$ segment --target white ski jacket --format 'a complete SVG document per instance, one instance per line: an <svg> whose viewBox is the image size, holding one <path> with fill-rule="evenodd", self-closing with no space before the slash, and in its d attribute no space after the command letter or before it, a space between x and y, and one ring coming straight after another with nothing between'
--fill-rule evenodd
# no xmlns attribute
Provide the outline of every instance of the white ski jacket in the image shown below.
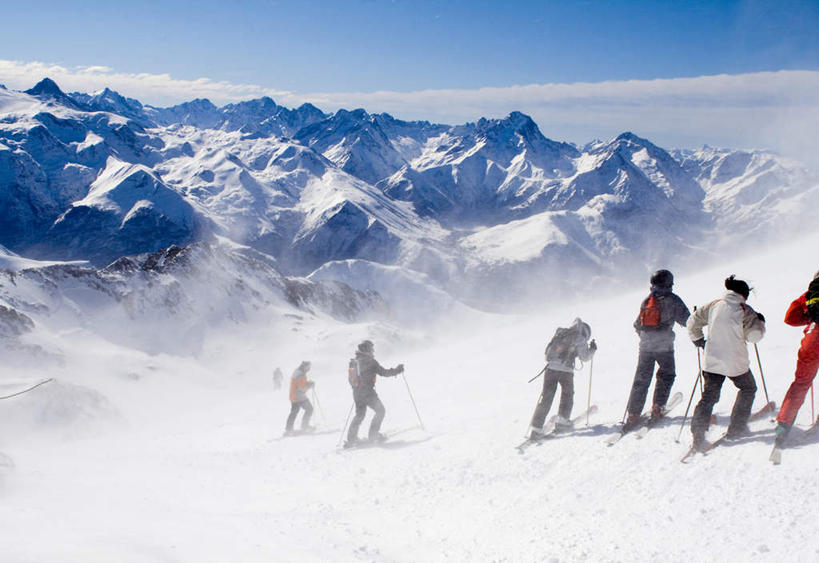
<svg viewBox="0 0 819 563"><path fill-rule="evenodd" d="M709 326L706 342L703 370L709 372L730 377L736 377L749 371L750 365L747 348L747 342L755 343L761 340L765 333L765 324L751 307L745 303L745 299L736 292L727 291L723 297L695 310L688 320L687 327L691 340L695 341L703 337L703 326Z"/></svg>

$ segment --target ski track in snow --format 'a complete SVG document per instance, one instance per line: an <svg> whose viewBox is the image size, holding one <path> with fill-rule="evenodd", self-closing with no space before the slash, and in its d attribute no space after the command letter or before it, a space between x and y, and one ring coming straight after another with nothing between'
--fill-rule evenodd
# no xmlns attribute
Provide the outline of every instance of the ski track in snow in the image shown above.
<svg viewBox="0 0 819 563"><path fill-rule="evenodd" d="M117 418L94 418L91 399L74 392L75 408L93 414L78 421L47 417L63 387L0 404L0 450L14 460L15 469L0 469L0 542L4 561L608 561L746 561L817 560L819 547L812 539L817 498L816 443L785 450L781 467L768 463L774 427L769 417L752 423L753 437L738 444L724 444L683 464L678 461L690 444L689 428L674 442L696 373L696 354L683 329L677 329L677 389L685 396L667 424L649 432L642 441L628 435L611 449L604 444L622 414L638 353L631 323L647 286L616 298L565 306L528 318L494 318L490 327L471 325L459 334L437 334L424 349L402 351L376 343L376 355L385 367L402 362L429 434L416 430L395 437L395 447L340 451L336 433L270 441L280 435L289 409L286 389L272 390L271 342L243 342L248 352L215 343L199 360L127 353L114 346L72 354L63 367L30 369L31 380L46 375L100 392L120 412ZM758 289L749 302L768 317L768 335L760 344L770 398L779 403L791 380L801 331L780 323L788 303L801 293L816 265L793 266L818 239L815 235L789 247L714 270L678 277L675 289L691 308L721 295L721 281L729 272L748 277ZM566 326L577 315L588 321L600 346L594 367L593 402L601 407L588 428L516 453L539 392L541 382L525 383L540 367L543 348L557 325ZM354 340L352 328L342 349L316 353L315 378L327 424L317 408L313 420L325 428L340 428L351 404L344 368ZM380 380L377 387L387 409L385 431L417 423L401 377ZM726 381L715 412L719 417L712 439L723 431L737 391ZM585 408L588 365L575 377L575 414ZM21 372L3 365L0 379L21 381ZM755 409L766 401L752 354L752 369L760 382ZM809 398L796 422L808 424ZM293 357L281 366L287 376L298 363ZM318 332L302 338L318 342Z"/></svg>

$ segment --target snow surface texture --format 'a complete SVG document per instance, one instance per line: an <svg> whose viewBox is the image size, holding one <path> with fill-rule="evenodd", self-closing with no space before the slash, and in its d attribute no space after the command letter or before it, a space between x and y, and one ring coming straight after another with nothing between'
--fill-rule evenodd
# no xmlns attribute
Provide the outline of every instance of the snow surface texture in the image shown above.
<svg viewBox="0 0 819 563"><path fill-rule="evenodd" d="M748 561L817 560L819 548L813 538L817 497L816 444L786 450L781 467L768 463L774 425L767 419L752 423L753 437L682 465L679 460L691 441L689 431L675 444L683 407L673 412L672 424L650 431L642 441L630 435L610 449L604 445L621 417L636 363L636 336L630 327L648 283L617 296L556 304L548 313L527 317L484 315L421 331L402 330L379 323L341 323L328 316L304 316L297 326L256 321L209 332L198 356L151 354L110 341L89 326L68 329L37 325L39 343L63 348L62 364L0 365L2 395L52 376L58 381L0 404L0 449L16 467L0 467L0 523L3 561L597 561ZM351 403L345 368L356 343L366 336L376 341L376 356L386 367L402 362L427 432L415 430L396 436L392 447L338 451L338 432L279 440L289 407L286 388L274 391L271 372L279 365L287 377L302 359L310 359L322 410L313 417L321 429L340 430ZM759 345L770 397L779 403L792 377L801 331L780 322L789 301L803 292L817 265L803 261L819 243L815 234L745 260L725 261L720 268L677 277L675 289L691 308L721 295L725 276L734 272L756 288L749 302L768 317L768 336ZM541 384L525 382L540 369L544 345L557 326L566 326L577 315L589 323L600 347L594 362L592 401L601 407L588 429L533 447L521 457L513 447L523 439ZM380 380L377 386L388 411L384 430L412 427L417 421L402 378ZM676 389L688 397L696 376L696 352L678 328ZM717 435L725 426L736 391L726 382L717 409ZM585 406L589 366L576 373L575 414ZM798 415L797 424L809 423L809 402ZM755 406L765 403L757 367L752 368L760 384Z"/></svg>
<svg viewBox="0 0 819 563"><path fill-rule="evenodd" d="M598 279L634 282L661 264L718 259L723 252L748 252L747 241L791 236L812 226L819 197L819 179L796 163L764 151L705 150L669 152L630 132L581 148L545 137L529 117L516 111L501 119L485 119L457 126L402 121L361 109L325 114L309 104L290 110L265 97L220 108L203 99L168 108L152 108L107 89L94 94L66 94L47 78L26 93L0 90L0 244L27 258L89 260L101 268L119 257L220 237L271 255L282 275L306 276L317 270L344 273L332 264L357 259L397 269L370 267L377 279L349 276L361 282L356 288L401 284L408 279L423 279L433 293L442 291L469 305L496 309L541 301L543 293L576 296L594 287Z"/></svg>

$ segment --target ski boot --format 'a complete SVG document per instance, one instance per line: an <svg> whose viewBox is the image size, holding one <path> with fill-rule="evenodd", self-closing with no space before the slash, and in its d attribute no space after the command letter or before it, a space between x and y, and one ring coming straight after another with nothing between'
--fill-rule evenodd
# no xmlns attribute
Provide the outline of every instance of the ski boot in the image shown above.
<svg viewBox="0 0 819 563"><path fill-rule="evenodd" d="M530 427L530 432L528 438L531 441L536 442L542 440L546 435L541 428Z"/></svg>
<svg viewBox="0 0 819 563"><path fill-rule="evenodd" d="M726 433L725 438L728 441L734 441L750 435L750 430L747 424L740 425L730 425Z"/></svg>
<svg viewBox="0 0 819 563"><path fill-rule="evenodd" d="M630 432L638 427L640 422L640 414L633 414L629 413L627 417L625 422L623 425L621 432L624 433Z"/></svg>
<svg viewBox="0 0 819 563"><path fill-rule="evenodd" d="M775 439L774 446L777 448L781 448L783 447L791 428L791 426L783 422L778 422L777 426L775 430Z"/></svg>
<svg viewBox="0 0 819 563"><path fill-rule="evenodd" d="M664 406L657 405L653 405L649 419L647 425L650 427L654 426L660 422L664 415Z"/></svg>
<svg viewBox="0 0 819 563"><path fill-rule="evenodd" d="M570 420L559 415L555 418L555 433L567 432L573 428L573 426Z"/></svg>
<svg viewBox="0 0 819 563"><path fill-rule="evenodd" d="M369 435L369 441L375 443L380 443L385 442L388 438L385 434L378 432L374 432Z"/></svg>

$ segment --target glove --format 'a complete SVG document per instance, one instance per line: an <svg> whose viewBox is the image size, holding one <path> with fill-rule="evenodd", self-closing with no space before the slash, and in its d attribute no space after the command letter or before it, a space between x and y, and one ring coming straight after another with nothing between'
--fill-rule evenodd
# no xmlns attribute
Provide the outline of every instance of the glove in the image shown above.
<svg viewBox="0 0 819 563"><path fill-rule="evenodd" d="M589 349L594 352L597 350L597 345L595 340L593 339L592 339L589 344Z"/></svg>
<svg viewBox="0 0 819 563"><path fill-rule="evenodd" d="M706 343L706 342L705 338L700 338L697 340L693 341L693 343L696 347L700 348L704 348Z"/></svg>
<svg viewBox="0 0 819 563"><path fill-rule="evenodd" d="M398 365L396 368L396 369L398 372L399 373L403 373L404 371L404 365L402 364L398 364Z"/></svg>
<svg viewBox="0 0 819 563"><path fill-rule="evenodd" d="M765 318L763 314L758 312L757 313L757 318L764 323L765 322Z"/></svg>

